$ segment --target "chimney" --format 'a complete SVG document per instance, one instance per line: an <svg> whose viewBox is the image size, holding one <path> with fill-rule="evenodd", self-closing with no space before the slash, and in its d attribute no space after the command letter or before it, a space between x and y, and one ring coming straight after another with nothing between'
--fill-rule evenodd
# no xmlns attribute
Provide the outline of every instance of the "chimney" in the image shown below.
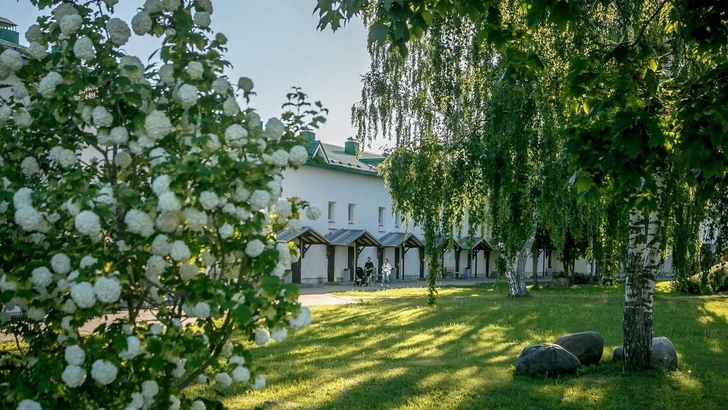
<svg viewBox="0 0 728 410"><path fill-rule="evenodd" d="M345 153L352 155L357 155L359 152L359 145L357 141L352 137L351 137L346 140L345 145Z"/></svg>
<svg viewBox="0 0 728 410"><path fill-rule="evenodd" d="M8 19L0 16L0 39L19 45L19 34L17 30L17 25Z"/></svg>
<svg viewBox="0 0 728 410"><path fill-rule="evenodd" d="M315 133L310 131L303 131L302 134L303 137L306 143L312 143L316 142Z"/></svg>

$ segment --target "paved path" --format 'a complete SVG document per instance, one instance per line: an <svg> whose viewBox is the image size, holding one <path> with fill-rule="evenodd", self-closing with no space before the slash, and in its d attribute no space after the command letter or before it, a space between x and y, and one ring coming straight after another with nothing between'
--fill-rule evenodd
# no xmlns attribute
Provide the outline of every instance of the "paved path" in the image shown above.
<svg viewBox="0 0 728 410"><path fill-rule="evenodd" d="M312 286L301 286L300 291L299 302L305 306L325 306L358 303L358 298L353 297L337 296L332 293L354 290L375 292L381 288L379 284L375 284L369 287L355 287L350 283L341 284ZM472 286L477 284L490 283L494 282L495 278L470 278L468 279L449 279L438 281L438 286ZM423 288L427 286L425 280L394 280L389 286L389 288ZM81 332L89 332L96 328L101 319L88 322L81 330ZM153 311L144 311L139 314L143 320L155 321ZM0 333L0 343L14 340L13 336ZM112 321L117 317L124 315L123 311L115 315L108 315L107 320ZM548 277L546 278L539 278L539 281L547 281L552 278Z"/></svg>

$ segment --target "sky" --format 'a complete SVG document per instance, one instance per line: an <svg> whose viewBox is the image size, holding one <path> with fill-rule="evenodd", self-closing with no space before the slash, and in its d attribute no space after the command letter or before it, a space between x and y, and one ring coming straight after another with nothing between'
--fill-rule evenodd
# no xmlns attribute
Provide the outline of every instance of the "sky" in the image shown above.
<svg viewBox="0 0 728 410"><path fill-rule="evenodd" d="M234 84L241 75L254 80L256 95L250 105L265 119L282 114L281 106L286 100L286 95L293 86L301 87L311 101L321 101L329 111L327 121L316 133L318 140L343 146L345 139L356 134L350 123L351 106L361 99L361 76L367 72L370 60L366 47L367 32L361 21L354 21L334 33L330 29L317 31L318 15L313 13L317 0L213 0L212 30L226 35L229 39L227 59L234 67L227 73ZM23 34L39 15L49 13L48 9L41 13L27 0L0 0L0 15L17 23L22 45L28 45ZM124 49L128 54L137 55L144 63L158 46L158 40L150 36L141 37L134 35ZM115 15L129 22L145 0L120 0ZM371 150L376 151L386 142L381 141L372 143Z"/></svg>

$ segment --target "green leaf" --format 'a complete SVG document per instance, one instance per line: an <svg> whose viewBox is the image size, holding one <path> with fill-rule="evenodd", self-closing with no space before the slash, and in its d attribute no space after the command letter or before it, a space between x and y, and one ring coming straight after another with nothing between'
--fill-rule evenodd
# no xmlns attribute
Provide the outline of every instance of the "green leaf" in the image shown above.
<svg viewBox="0 0 728 410"><path fill-rule="evenodd" d="M370 43L374 42L382 44L386 41L387 37L391 30L381 22L376 22L371 28L369 34L369 41Z"/></svg>
<svg viewBox="0 0 728 410"><path fill-rule="evenodd" d="M656 72L658 67L657 61L655 59L651 59L648 61L648 65L651 71Z"/></svg>
<svg viewBox="0 0 728 410"><path fill-rule="evenodd" d="M430 12L426 10L421 15L422 17L425 21L428 27L432 25L433 21L433 16Z"/></svg>

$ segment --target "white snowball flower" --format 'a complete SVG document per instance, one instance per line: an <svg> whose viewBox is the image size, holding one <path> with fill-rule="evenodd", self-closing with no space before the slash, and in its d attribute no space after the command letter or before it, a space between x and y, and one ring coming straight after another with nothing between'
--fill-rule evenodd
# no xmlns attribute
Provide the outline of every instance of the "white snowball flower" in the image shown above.
<svg viewBox="0 0 728 410"><path fill-rule="evenodd" d="M210 317L210 307L208 303L204 302L198 302L195 306L191 307L190 312L191 316L205 319Z"/></svg>
<svg viewBox="0 0 728 410"><path fill-rule="evenodd" d="M15 122L18 127L24 129L29 127L33 124L33 119L29 112L24 108L20 108L15 111L13 118Z"/></svg>
<svg viewBox="0 0 728 410"><path fill-rule="evenodd" d="M240 108L234 97L229 97L224 101L223 106L223 113L226 115L230 116L234 116L240 113Z"/></svg>
<svg viewBox="0 0 728 410"><path fill-rule="evenodd" d="M278 140L282 137L285 132L285 126L281 121L276 118L270 118L266 124L265 128L265 132L268 136L270 138L274 140Z"/></svg>
<svg viewBox="0 0 728 410"><path fill-rule="evenodd" d="M4 67L12 73L21 69L23 64L22 61L22 55L18 51L8 48L0 54L0 68Z"/></svg>
<svg viewBox="0 0 728 410"><path fill-rule="evenodd" d="M191 79L201 79L204 73L204 68L203 64L197 61L191 61L187 66L185 71L189 75Z"/></svg>
<svg viewBox="0 0 728 410"><path fill-rule="evenodd" d="M169 191L170 177L165 174L156 177L152 184L152 189L155 194L159 196Z"/></svg>
<svg viewBox="0 0 728 410"><path fill-rule="evenodd" d="M199 201L201 206L206 210L211 210L215 208L220 204L220 200L216 193L209 191L205 191L200 194Z"/></svg>
<svg viewBox="0 0 728 410"><path fill-rule="evenodd" d="M216 38L215 36L216 41L222 45L226 44L228 41L227 37L222 33L218 32L217 34L216 32Z"/></svg>
<svg viewBox="0 0 728 410"><path fill-rule="evenodd" d="M269 205L270 199L270 194L268 191L260 190L255 190L250 197L250 205L252 210L255 211L259 210Z"/></svg>
<svg viewBox="0 0 728 410"><path fill-rule="evenodd" d="M12 85L12 91L13 97L17 100L21 100L27 97L28 95L28 91L24 84L23 83L19 81Z"/></svg>
<svg viewBox="0 0 728 410"><path fill-rule="evenodd" d="M306 215L309 220L313 221L317 220L321 217L322 213L321 209L318 206L314 205L309 205L306 210Z"/></svg>
<svg viewBox="0 0 728 410"><path fill-rule="evenodd" d="M85 351L79 346L77 345L67 346L64 352L64 359L68 365L81 366L85 360Z"/></svg>
<svg viewBox="0 0 728 410"><path fill-rule="evenodd" d="M225 95L231 90L231 88L230 84L227 79L223 78L216 78L212 83L212 87L215 92L219 94L224 96Z"/></svg>
<svg viewBox="0 0 728 410"><path fill-rule="evenodd" d="M246 245L245 252L248 256L252 257L256 257L262 254L265 248L263 242L257 239L253 239L255 240L249 241Z"/></svg>
<svg viewBox="0 0 728 410"><path fill-rule="evenodd" d="M177 229L180 224L178 213L174 213L161 213L157 218L155 225L161 232L171 233L177 230Z"/></svg>
<svg viewBox="0 0 728 410"><path fill-rule="evenodd" d="M59 26L63 34L69 37L76 33L81 26L83 22L82 17L78 14L71 14L63 17L60 21Z"/></svg>
<svg viewBox="0 0 728 410"><path fill-rule="evenodd" d="M154 255L147 260L146 267L146 271L147 277L156 277L163 273L167 267L167 263L161 256Z"/></svg>
<svg viewBox="0 0 728 410"><path fill-rule="evenodd" d="M103 303L113 303L119 300L121 293L121 286L118 280L112 277L100 277L94 284L93 289L97 299Z"/></svg>
<svg viewBox="0 0 728 410"><path fill-rule="evenodd" d="M94 380L103 385L107 385L111 383L116 379L118 371L117 367L112 363L108 361L102 359L98 359L93 363L91 372L91 376Z"/></svg>
<svg viewBox="0 0 728 410"><path fill-rule="evenodd" d="M211 22L210 16L210 13L206 12L196 12L193 18L194 24L202 28L208 28Z"/></svg>
<svg viewBox="0 0 728 410"><path fill-rule="evenodd" d="M39 43L34 42L29 45L27 51L28 55L32 58L36 60L41 60L46 57L47 53L47 49Z"/></svg>
<svg viewBox="0 0 728 410"><path fill-rule="evenodd" d="M4 105L0 106L0 124L4 123L9 119L12 114L12 108L8 105Z"/></svg>
<svg viewBox="0 0 728 410"><path fill-rule="evenodd" d="M158 209L163 212L176 212L181 210L182 205L180 201L173 192L166 192L159 196Z"/></svg>
<svg viewBox="0 0 728 410"><path fill-rule="evenodd" d="M72 4L61 4L51 12L56 20L60 22L65 16L73 15L77 15L79 13Z"/></svg>
<svg viewBox="0 0 728 410"><path fill-rule="evenodd" d="M283 327L278 327L280 328L276 328L271 331L271 338L277 342L279 343L286 339L288 334L288 332L287 328Z"/></svg>
<svg viewBox="0 0 728 410"><path fill-rule="evenodd" d="M150 32L151 31L153 22L148 12L146 10L138 13L131 19L132 28L135 34L142 36Z"/></svg>
<svg viewBox="0 0 728 410"><path fill-rule="evenodd" d="M174 66L171 64L164 64L159 70L160 79L163 83L167 85L171 85L175 84L174 70Z"/></svg>
<svg viewBox="0 0 728 410"><path fill-rule="evenodd" d="M251 376L250 372L246 367L242 366L237 366L232 372L232 377L236 382L243 383L249 381Z"/></svg>
<svg viewBox="0 0 728 410"><path fill-rule="evenodd" d="M130 209L125 216L124 221L129 231L140 235L144 237L148 237L154 233L154 224L148 214L136 209Z"/></svg>
<svg viewBox="0 0 728 410"><path fill-rule="evenodd" d="M72 168L76 166L78 162L76 155L73 150L67 149L63 149L58 156L58 164L62 167L67 169Z"/></svg>
<svg viewBox="0 0 728 410"><path fill-rule="evenodd" d="M286 225L287 229L293 233L297 233L301 231L302 227L302 222L298 219L290 219Z"/></svg>
<svg viewBox="0 0 728 410"><path fill-rule="evenodd" d="M40 169L39 165L37 161L34 157L25 157L21 162L20 167L22 174L27 177L31 177L39 173Z"/></svg>
<svg viewBox="0 0 728 410"><path fill-rule="evenodd" d="M301 329L309 325L312 319L308 307L302 306L300 312L294 317L289 320L289 324L292 329L297 330Z"/></svg>
<svg viewBox="0 0 728 410"><path fill-rule="evenodd" d="M149 137L158 140L163 138L172 131L172 123L164 112L160 111L152 111L144 121L144 129Z"/></svg>
<svg viewBox="0 0 728 410"><path fill-rule="evenodd" d="M29 399L23 399L18 405L17 409L15 410L42 410L42 409L41 405L37 402L33 400Z"/></svg>
<svg viewBox="0 0 728 410"><path fill-rule="evenodd" d="M46 315L46 311L44 309L36 307L35 308L34 306L27 309L27 315L30 320L38 322L43 321Z"/></svg>
<svg viewBox="0 0 728 410"><path fill-rule="evenodd" d="M128 132L126 128L121 126L113 127L109 133L110 142L111 141L113 145L119 145L128 143L129 136Z"/></svg>
<svg viewBox="0 0 728 410"><path fill-rule="evenodd" d="M83 269L92 266L98 262L98 259L97 259L90 255L85 255L81 260L79 264L80 268Z"/></svg>
<svg viewBox="0 0 728 410"><path fill-rule="evenodd" d="M292 207L291 203L287 200L283 199L279 199L276 203L275 208L276 213L280 216L286 218L290 217L292 214Z"/></svg>
<svg viewBox="0 0 728 410"><path fill-rule="evenodd" d="M226 223L221 227L220 227L218 231L222 239L227 239L231 237L234 233L234 229L230 224Z"/></svg>
<svg viewBox="0 0 728 410"><path fill-rule="evenodd" d="M86 378L86 371L77 365L68 365L64 370L61 377L66 386L70 388L75 388L81 386L84 382Z"/></svg>
<svg viewBox="0 0 728 410"><path fill-rule="evenodd" d="M129 78L132 82L138 83L142 81L144 77L144 67L140 59L135 56L126 55L121 57L118 67L122 76Z"/></svg>
<svg viewBox="0 0 728 410"><path fill-rule="evenodd" d="M145 398L151 399L156 396L159 392L159 387L156 381L152 380L149 380L142 383L141 395Z"/></svg>
<svg viewBox="0 0 728 410"><path fill-rule="evenodd" d="M217 373L215 378L216 382L224 388L230 387L232 384L232 378L228 374L224 372Z"/></svg>
<svg viewBox="0 0 728 410"><path fill-rule="evenodd" d="M89 308L93 306L96 302L96 297L94 293L94 289L92 285L88 282L81 282L72 286L70 293L71 297L78 307L83 308Z"/></svg>
<svg viewBox="0 0 728 410"><path fill-rule="evenodd" d="M51 266L54 272L65 275L71 271L71 260L66 254L62 253L58 253L53 256L51 260Z"/></svg>
<svg viewBox="0 0 728 410"><path fill-rule="evenodd" d="M197 103L198 95L198 90L196 86L189 84L182 84L177 92L176 99L181 104L183 108L188 109L195 105Z"/></svg>
<svg viewBox="0 0 728 410"><path fill-rule="evenodd" d="M184 212L188 225L191 230L196 231L203 229L207 222L208 218L207 214L203 211L199 211L193 208L186 208Z"/></svg>
<svg viewBox="0 0 728 410"><path fill-rule="evenodd" d="M159 0L146 0L144 5L143 8L144 10L150 13L154 13L161 12L163 9L163 5L161 1Z"/></svg>
<svg viewBox="0 0 728 410"><path fill-rule="evenodd" d="M211 1L212 0L195 0L195 5L197 9L210 13L214 12L213 11L213 7Z"/></svg>
<svg viewBox="0 0 728 410"><path fill-rule="evenodd" d="M45 267L38 267L33 270L31 276L31 280L34 285L37 289L44 289L52 283L52 275L49 269Z"/></svg>
<svg viewBox="0 0 728 410"><path fill-rule="evenodd" d="M270 333L268 329L262 328L258 329L255 335L255 341L257 345L262 346L267 345L270 340Z"/></svg>
<svg viewBox="0 0 728 410"><path fill-rule="evenodd" d="M297 166L302 165L308 160L309 156L307 149L302 146L298 145L291 148L289 152L289 158L292 164Z"/></svg>
<svg viewBox="0 0 728 410"><path fill-rule="evenodd" d="M127 336L126 341L128 346L119 353L119 357L124 360L129 360L133 359L141 353L141 343L139 339L135 336Z"/></svg>
<svg viewBox="0 0 728 410"><path fill-rule="evenodd" d="M78 59L87 61L93 59L96 55L96 51L92 40L86 36L82 36L76 40L73 48L74 54Z"/></svg>
<svg viewBox="0 0 728 410"><path fill-rule="evenodd" d="M75 216L74 223L76 230L81 234L93 237L98 237L101 230L100 221L99 217L91 211L86 210L79 213Z"/></svg>
<svg viewBox="0 0 728 410"><path fill-rule="evenodd" d="M162 4L165 11L171 11L171 12L175 11L179 8L181 4L181 0L162 0Z"/></svg>
<svg viewBox="0 0 728 410"><path fill-rule="evenodd" d="M245 361L244 357L237 355L233 355L228 359L228 363L231 365L238 364L238 365L242 365L246 362Z"/></svg>
<svg viewBox="0 0 728 410"><path fill-rule="evenodd" d="M92 114L93 122L96 127L106 128L111 126L113 122L113 116L104 106L98 106L93 109Z"/></svg>
<svg viewBox="0 0 728 410"><path fill-rule="evenodd" d="M41 29L38 24L33 24L29 26L25 33L25 37L28 43L43 43L43 34Z"/></svg>
<svg viewBox="0 0 728 410"><path fill-rule="evenodd" d="M175 357L170 360L176 366L172 373L175 378L182 378L186 372L185 367L186 363L186 359L182 359L177 357Z"/></svg>
<svg viewBox="0 0 728 410"><path fill-rule="evenodd" d="M214 265L217 261L215 257L209 250L205 250L202 254L201 256L201 260L203 264L207 267L210 267Z"/></svg>
<svg viewBox="0 0 728 410"><path fill-rule="evenodd" d="M169 159L169 155L165 149L160 147L152 149L149 153L150 163L152 166L155 166L166 163Z"/></svg>
<svg viewBox="0 0 728 410"><path fill-rule="evenodd" d="M193 401L191 405L190 410L206 410L206 406L205 406L204 402L203 402L199 400L195 400L197 401ZM201 384L203 384L207 382L202 383L201 381ZM205 375L200 375L203 376Z"/></svg>
<svg viewBox="0 0 728 410"><path fill-rule="evenodd" d="M144 398L141 393L135 392L131 394L132 399L131 402L124 410L140 410L143 408L144 404Z"/></svg>
<svg viewBox="0 0 728 410"><path fill-rule="evenodd" d="M174 395L170 395L169 397L170 407L169 405L169 410L179 410L181 406L181 401Z"/></svg>
<svg viewBox="0 0 728 410"><path fill-rule="evenodd" d="M111 42L115 45L120 46L126 44L131 35L131 31L128 26L126 22L118 18L111 18L107 23L106 27L110 37Z"/></svg>
<svg viewBox="0 0 728 410"><path fill-rule="evenodd" d="M282 149L279 149L274 152L271 156L273 161L273 164L279 167L283 167L287 165L289 160L289 153Z"/></svg>
<svg viewBox="0 0 728 410"><path fill-rule="evenodd" d="M193 278L199 274L199 269L196 265L188 263L187 263L180 265L180 274L183 280L187 281Z"/></svg>
<svg viewBox="0 0 728 410"><path fill-rule="evenodd" d="M132 158L128 151L124 150L119 150L114 158L114 163L120 168L127 168L132 162Z"/></svg>
<svg viewBox="0 0 728 410"><path fill-rule="evenodd" d="M177 261L185 261L191 258L191 253L187 245L181 240L177 240L172 243L170 251L170 256L172 260Z"/></svg>
<svg viewBox="0 0 728 410"><path fill-rule="evenodd" d="M32 207L32 201L31 197L33 190L26 187L22 187L16 192L13 197L13 203L15 208Z"/></svg>
<svg viewBox="0 0 728 410"><path fill-rule="evenodd" d="M264 375L262 374L258 374L260 375L257 375L251 387L254 390L262 390L266 385L266 380Z"/></svg>
<svg viewBox="0 0 728 410"><path fill-rule="evenodd" d="M244 127L238 124L233 124L226 129L225 134L225 139L228 144L232 147L240 147L247 142L248 132Z"/></svg>
<svg viewBox="0 0 728 410"><path fill-rule="evenodd" d="M163 257L169 255L170 249L171 249L171 245L167 236L163 234L158 234L152 242L151 249L152 254Z"/></svg>
<svg viewBox="0 0 728 410"><path fill-rule="evenodd" d="M14 217L16 223L24 230L30 232L38 230L42 225L44 221L42 215L36 210L32 207L27 206L16 210Z"/></svg>
<svg viewBox="0 0 728 410"><path fill-rule="evenodd" d="M252 90L254 86L253 80L247 77L240 77L238 81L238 87L244 91L247 92L253 91Z"/></svg>
<svg viewBox="0 0 728 410"><path fill-rule="evenodd" d="M278 182L274 180L275 181L270 181L265 185L269 188L271 197L272 200L276 200L280 197L282 189L281 184Z"/></svg>

